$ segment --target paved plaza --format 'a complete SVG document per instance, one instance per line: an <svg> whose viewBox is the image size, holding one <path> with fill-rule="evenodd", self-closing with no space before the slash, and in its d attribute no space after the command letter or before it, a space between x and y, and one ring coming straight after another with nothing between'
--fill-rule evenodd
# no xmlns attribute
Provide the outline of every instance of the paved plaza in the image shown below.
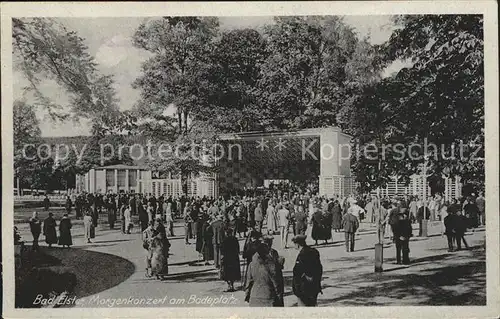
<svg viewBox="0 0 500 319"><path fill-rule="evenodd" d="M407 266L395 264L395 248L387 238L384 253L384 273L374 273L374 256L375 228L364 223L356 236L356 248L354 253L345 252L344 233L334 233L333 242L317 246L321 255L324 271L322 284L323 292L318 301L318 306L378 306L427 305L486 305L486 266L484 245L485 231L481 228L466 234L471 249L457 252L447 252L446 238L441 236L439 222L430 223L428 238L413 237L410 243L411 264ZM145 277L145 253L137 227L130 235L121 234L119 230L109 230L105 224L98 226L96 237L93 244L84 244L83 226L76 222L72 230L74 246L70 249L55 248L49 249L41 242L43 251L61 261L59 267L66 267L76 274L77 280L75 294L80 302L73 307L132 307L145 307L145 304L117 304L115 300L133 298L145 302L149 299L158 301L156 305L146 305L154 307L203 306L246 306L242 289L232 293L225 293L226 284L218 279L217 270L198 261L198 257L193 240L191 245L184 245L184 229L181 223L176 223L175 237L170 238L171 245L168 278L162 281ZM295 298L291 290L292 270L298 250L291 248L285 250L280 248L279 236L275 236L274 246L285 259L284 271L285 283L285 306L294 306ZM32 239L27 224L18 224L23 240L28 242ZM414 224L414 235L418 232ZM243 248L244 239L239 244Z"/></svg>

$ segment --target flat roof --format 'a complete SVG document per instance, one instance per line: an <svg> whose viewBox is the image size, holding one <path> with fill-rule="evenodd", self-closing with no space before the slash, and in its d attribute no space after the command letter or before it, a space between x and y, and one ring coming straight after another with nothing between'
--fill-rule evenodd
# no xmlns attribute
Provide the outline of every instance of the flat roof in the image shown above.
<svg viewBox="0 0 500 319"><path fill-rule="evenodd" d="M141 170L148 170L148 168L143 166L136 166L130 165L116 164L118 165L113 165L98 167L94 167L94 169L124 169Z"/></svg>
<svg viewBox="0 0 500 319"><path fill-rule="evenodd" d="M337 132L343 135L351 137L350 135L343 133L341 129L337 127L326 127L324 128L313 128L296 130L270 131L254 131L246 132L232 133L220 134L219 137L220 140L246 139L250 139L264 137L291 137L314 136L318 136L323 133L332 132Z"/></svg>

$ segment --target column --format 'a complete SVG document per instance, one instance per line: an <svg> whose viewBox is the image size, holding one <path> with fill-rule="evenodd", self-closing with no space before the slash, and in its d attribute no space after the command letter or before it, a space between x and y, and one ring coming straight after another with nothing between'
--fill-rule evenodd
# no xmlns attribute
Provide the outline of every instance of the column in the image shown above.
<svg viewBox="0 0 500 319"><path fill-rule="evenodd" d="M398 194L398 177L396 174L395 179L395 193Z"/></svg>
<svg viewBox="0 0 500 319"><path fill-rule="evenodd" d="M118 187L118 170L116 169L114 169L114 179L115 191L118 195L119 188Z"/></svg>
<svg viewBox="0 0 500 319"><path fill-rule="evenodd" d="M129 192L130 191L129 186L129 171L127 168L125 171L125 188L126 192Z"/></svg>
<svg viewBox="0 0 500 319"><path fill-rule="evenodd" d="M140 179L140 171L141 170L137 169L136 182L136 193L140 193L139 183Z"/></svg>

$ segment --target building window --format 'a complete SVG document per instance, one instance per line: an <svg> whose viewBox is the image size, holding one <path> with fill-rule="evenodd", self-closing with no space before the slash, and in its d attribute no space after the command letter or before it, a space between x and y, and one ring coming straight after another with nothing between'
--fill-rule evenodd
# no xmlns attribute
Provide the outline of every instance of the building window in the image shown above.
<svg viewBox="0 0 500 319"><path fill-rule="evenodd" d="M126 177L126 171L124 170L118 170L118 187L125 187Z"/></svg>

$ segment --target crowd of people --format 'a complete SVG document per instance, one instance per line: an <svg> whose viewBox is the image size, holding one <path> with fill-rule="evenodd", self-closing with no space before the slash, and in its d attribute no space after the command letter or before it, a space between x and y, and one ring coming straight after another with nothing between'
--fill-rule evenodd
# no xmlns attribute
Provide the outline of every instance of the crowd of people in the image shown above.
<svg viewBox="0 0 500 319"><path fill-rule="evenodd" d="M109 227L113 229L119 215L122 234L130 234L135 220L140 228L146 257L146 276L161 279L168 275L168 262L170 247L169 237L174 236L174 220L184 224L184 242L198 252L198 261L206 265L213 265L219 272L219 278L228 283L227 291L235 291L234 283L241 280L245 288L247 301L254 306L281 306L283 302L284 281L282 272L284 260L272 246L274 235L279 234L281 249L288 249L291 242L300 249L294 269L293 291L300 305L314 305L321 290L321 276L322 268L318 251L306 243L308 236L317 245L327 244L337 233L344 232L345 246L347 253L355 251L355 236L361 222L376 224L379 243L383 244L387 237L396 245L396 263L409 264L409 242L413 234L412 223L419 223L419 237L425 220L442 221L442 234L447 236L449 250L461 249L461 243L468 247L464 237L466 230L484 224L485 203L482 194L469 196L461 200L444 201L439 193L425 201L416 196L405 195L381 198L376 195L350 196L344 198L319 196L309 192L292 192L276 188L265 193L208 198L171 197L137 194L95 194L85 193L68 196L65 204L66 212L59 223L59 237L56 232L57 224L52 213L42 222L35 211L29 222L33 238L33 248L38 249L38 240L42 231L49 248L55 243L67 247L72 246L70 214L74 205L77 219L83 219L85 240L91 244L101 214L106 214ZM245 244L240 252L239 239L245 238ZM243 272L240 266L240 254L244 262Z"/></svg>

